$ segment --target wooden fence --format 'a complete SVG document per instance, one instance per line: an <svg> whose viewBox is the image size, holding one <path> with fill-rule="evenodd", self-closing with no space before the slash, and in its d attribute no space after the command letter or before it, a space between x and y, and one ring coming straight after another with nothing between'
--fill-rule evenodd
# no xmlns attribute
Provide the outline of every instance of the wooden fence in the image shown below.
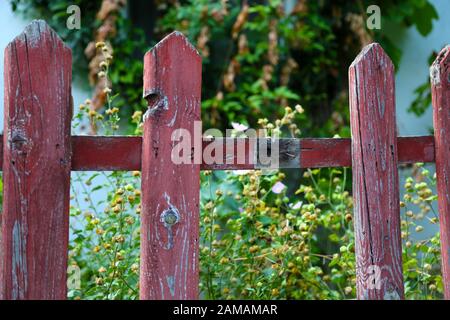
<svg viewBox="0 0 450 320"><path fill-rule="evenodd" d="M71 136L72 101L71 90L72 52L43 21L34 21L5 49L4 130L1 160L4 180L0 277L0 299L66 299L66 277L68 251L70 171L142 170L142 200L140 294L141 299L197 299L199 276L199 170L257 169L249 158L239 163L236 151L224 150L223 163L176 165L171 160L173 129L183 128L194 134L194 121L200 120L201 82L201 58L195 49L182 34L175 32L169 35L144 56L144 97L149 101L149 109L144 116L144 137ZM450 46L443 49L431 68L431 80L434 114L435 136L397 137L395 115L394 69L390 59L379 45L375 43L364 48L349 68L350 106L352 139L326 139L306 138L293 140L299 147L294 156L297 168L352 167L354 204L357 272L357 295L359 299L402 299L404 295L401 249L398 163L435 162L437 171L442 255L442 268L445 297L450 298ZM194 143L194 152L205 148L212 142L202 141L200 136ZM234 144L242 143L250 150L252 146L250 139L233 139ZM377 267L379 284L372 283ZM280 154L287 153L282 144Z"/></svg>

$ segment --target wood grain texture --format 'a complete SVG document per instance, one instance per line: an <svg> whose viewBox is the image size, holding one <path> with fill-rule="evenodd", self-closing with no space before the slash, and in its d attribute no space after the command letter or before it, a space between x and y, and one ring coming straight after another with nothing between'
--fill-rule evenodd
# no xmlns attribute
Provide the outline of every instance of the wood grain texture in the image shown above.
<svg viewBox="0 0 450 320"><path fill-rule="evenodd" d="M43 21L33 21L24 31L8 45L5 51L5 102L5 133L3 137L3 154L4 204L2 232L3 236L1 264L0 294L2 299L66 299L66 274L67 270L70 174L71 166L71 151L70 126L72 109L71 90L71 67L72 61L71 50L65 46L53 30Z"/></svg>
<svg viewBox="0 0 450 320"><path fill-rule="evenodd" d="M121 170L125 171L136 170L141 170L141 158L142 138L138 136L72 136L72 171L108 171ZM300 145L300 160L297 168L344 167L351 167L351 139L345 138L303 138L299 139ZM435 159L434 152L434 136L412 136L408 137L397 137L399 164L413 164L419 162L433 163ZM201 170L223 170L254 169L254 165L249 162L249 156L245 157L246 163L239 163L236 152L224 152L224 158L220 164L214 164L201 163ZM2 164L3 136L0 134L0 168ZM203 141L202 145L203 151L211 142ZM244 141L245 148L249 148L249 143ZM235 141L233 145L237 146L240 142Z"/></svg>
<svg viewBox="0 0 450 320"><path fill-rule="evenodd" d="M127 170L141 170L141 159L142 137L110 137L72 136L72 143L73 154L72 159L72 170L76 171ZM300 143L300 157L299 168L342 167L351 167L351 139L319 138L301 138ZM418 162L434 162L434 136L421 136L417 137L398 137L399 162L405 164L412 164ZM242 139L234 139L234 149L224 147L222 164L211 164L202 162L200 170L225 170L254 169L254 163L249 162L252 155L249 141L237 141ZM240 162L236 151L242 142L246 153L244 163ZM202 145L203 151L211 142L203 141Z"/></svg>
<svg viewBox="0 0 450 320"><path fill-rule="evenodd" d="M434 144L434 136L411 136L409 137L398 137L397 142L398 160L400 164L412 164L420 162L428 163L432 163L435 161Z"/></svg>
<svg viewBox="0 0 450 320"><path fill-rule="evenodd" d="M350 106L352 141L352 161L354 208L356 268L357 278L357 298L362 299L402 299L404 295L402 267L402 256L400 230L400 222L397 142L395 112L394 66L379 44L374 43L365 47L349 68Z"/></svg>
<svg viewBox="0 0 450 320"><path fill-rule="evenodd" d="M442 270L445 299L450 299L450 46L446 46L440 53L433 64L430 69L430 75L432 91L433 114L435 143L436 165L437 182L438 202L440 224L440 232L442 263Z"/></svg>
<svg viewBox="0 0 450 320"><path fill-rule="evenodd" d="M109 137L73 136L72 141L72 170L77 171L124 170L141 170L141 155L142 141L141 137ZM298 138L300 145L300 160L297 168L345 167L351 167L351 140L346 138L342 139L328 138ZM223 146L223 158L220 164L202 162L200 170L249 170L255 168L254 163L250 161L253 155L248 139L230 139L228 145L234 144L234 148ZM434 162L434 136L422 136L418 137L398 137L399 162L403 164L411 164L419 162ZM245 152L244 162L240 161L236 149L243 143ZM203 151L212 142L203 140L202 145Z"/></svg>
<svg viewBox="0 0 450 320"><path fill-rule="evenodd" d="M174 146L171 137L175 129L183 128L194 138L194 121L200 121L201 77L201 58L195 49L181 33L173 32L165 38L144 56L144 97L148 100L149 108L144 116L144 128L142 148L142 189L140 299L197 299L199 279L199 210L200 164L174 164L171 157ZM201 151L201 134L194 142ZM192 149L189 156L193 157Z"/></svg>
<svg viewBox="0 0 450 320"><path fill-rule="evenodd" d="M137 170L141 170L141 158L142 138L137 136L72 136L72 171L112 171L121 170L126 171Z"/></svg>

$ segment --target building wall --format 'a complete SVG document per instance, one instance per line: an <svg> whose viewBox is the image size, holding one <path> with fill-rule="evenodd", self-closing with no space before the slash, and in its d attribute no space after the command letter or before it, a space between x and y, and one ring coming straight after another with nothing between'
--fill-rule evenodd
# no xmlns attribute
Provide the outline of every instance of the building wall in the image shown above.
<svg viewBox="0 0 450 320"><path fill-rule="evenodd" d="M432 128L432 111L430 107L422 117L418 117L411 113L408 113L407 110L414 99L413 91L426 80L429 73L428 57L433 50L439 52L446 44L450 44L450 20L448 17L450 13L450 0L431 0L439 15L439 20L435 21L433 25L433 30L426 38L422 37L414 27L398 32L393 32L391 37L401 47L403 54L399 68L396 74L396 94L397 116L397 122L400 135L425 135L430 133L429 129Z"/></svg>

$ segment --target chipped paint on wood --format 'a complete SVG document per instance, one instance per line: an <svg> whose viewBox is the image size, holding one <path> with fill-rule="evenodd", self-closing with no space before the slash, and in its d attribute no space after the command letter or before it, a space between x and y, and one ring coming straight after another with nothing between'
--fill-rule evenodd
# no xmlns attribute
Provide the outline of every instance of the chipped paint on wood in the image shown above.
<svg viewBox="0 0 450 320"><path fill-rule="evenodd" d="M122 171L141 170L141 158L142 138L137 136L72 136L72 171L112 171L117 170ZM351 167L351 140L347 138L304 138L300 139L290 139L283 148L284 143L280 140L280 153L293 154L292 145L288 145L290 140L299 140L294 143L301 146L295 158L298 159L297 168L344 167ZM201 170L245 170L254 169L254 161L249 160L251 155L249 139L235 138L225 138L231 140L224 144L223 159L218 163L201 163ZM410 137L397 137L399 164L413 164L419 162L434 163L434 136L412 136ZM238 157L237 144L244 144L245 157ZM3 136L0 134L0 168L2 164ZM203 150L214 142L209 139L205 139L202 146Z"/></svg>
<svg viewBox="0 0 450 320"><path fill-rule="evenodd" d="M26 294L28 285L27 282L27 269L26 240L27 234L22 231L20 222L15 220L12 233L12 283L13 281L12 290L12 299L24 299Z"/></svg>
<svg viewBox="0 0 450 320"><path fill-rule="evenodd" d="M394 70L392 63L379 44L374 43L365 47L349 68L350 106L352 141L352 161L354 208L356 268L357 280L357 295L359 299L380 299L403 298L404 294L402 268L402 256L400 232L399 189L397 167L398 163L397 140L395 113ZM379 272L377 283L371 283L375 272Z"/></svg>
<svg viewBox="0 0 450 320"><path fill-rule="evenodd" d="M201 58L193 47L181 33L175 31L164 39L144 56L144 96L147 100L149 108L144 117L144 131L142 143L142 192L140 299L197 299L199 275L198 262L200 164L187 164L177 165L170 161L173 145L171 138L174 129L182 128L194 135L194 121L200 121L201 63Z"/></svg>
<svg viewBox="0 0 450 320"><path fill-rule="evenodd" d="M160 222L163 224L167 231L167 243L165 247L168 251L172 249L174 244L173 227L180 221L181 217L179 211L170 201L170 197L167 193L163 193L166 200L167 205L167 209L163 210L160 217Z"/></svg>
<svg viewBox="0 0 450 320"><path fill-rule="evenodd" d="M432 94L433 115L435 142L435 149L437 184L440 231L443 283L445 299L450 300L450 160L450 68L450 46L446 46L440 53L433 64L430 69ZM449 82L444 80L449 78Z"/></svg>
<svg viewBox="0 0 450 320"><path fill-rule="evenodd" d="M109 137L103 136L72 136L72 171L97 171L130 170L141 170L141 158L142 138L134 136L127 137L123 136Z"/></svg>
<svg viewBox="0 0 450 320"><path fill-rule="evenodd" d="M2 239L0 278L0 297L4 299L66 299L66 281L69 207L71 140L70 135L71 107L71 52L44 21L38 20L29 24L22 33L9 44L5 51L5 116L5 133L3 137L3 163L4 197L2 229Z"/></svg>

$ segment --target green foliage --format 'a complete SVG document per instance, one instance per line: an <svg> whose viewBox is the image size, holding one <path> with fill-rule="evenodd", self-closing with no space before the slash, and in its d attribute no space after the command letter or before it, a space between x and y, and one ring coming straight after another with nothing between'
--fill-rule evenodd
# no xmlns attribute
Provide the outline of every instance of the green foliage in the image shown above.
<svg viewBox="0 0 450 320"><path fill-rule="evenodd" d="M81 271L81 288L69 290L68 296L72 299L134 299L138 298L140 220L139 215L140 209L139 172L133 174L121 172L114 173L76 174L72 180L73 200L70 213L71 219L71 238L69 248L69 265L78 266ZM94 202L93 197L98 192L107 192L106 199ZM73 186L82 186L82 191L77 191ZM88 204L82 205L79 201L83 201ZM102 183L96 181L107 181Z"/></svg>
<svg viewBox="0 0 450 320"><path fill-rule="evenodd" d="M442 298L443 288L440 263L441 259L440 243L439 232L426 235L422 235L425 231L424 226L428 226L428 231L431 225L439 225L439 220L438 213L433 209L436 205L437 195L433 193L432 189L436 184L436 174L430 178L430 171L422 166L424 164L417 164L412 177L407 178L404 185L405 195L400 207L403 207L403 213L401 224L403 244L403 268L405 283L405 290L406 296L412 299L431 299Z"/></svg>
<svg viewBox="0 0 450 320"><path fill-rule="evenodd" d="M142 31L132 25L123 11L117 19L117 35L111 39L115 57L115 67L110 75L121 94L116 102L120 108L121 117L128 120L130 115L145 108L141 95L142 61L138 59L149 47L175 28L185 33L198 48L203 57L203 83L202 116L205 128L213 127L228 128L232 121L246 122L254 127L258 118L273 120L282 115L284 106L302 102L309 120L300 124L307 135L334 135L348 136L347 68L364 43L372 39L381 43L397 66L402 52L388 37L389 31L385 26L393 29L415 26L423 36L431 31L432 21L438 17L435 10L428 0L403 1L385 0L377 4L381 7L382 30L366 30L365 21L367 17L366 8L374 3L368 0L352 1L303 1L291 12L285 11L283 0L273 0L260 2L250 1L248 9L239 1L186 0L170 2L155 1L156 21L152 43L144 44ZM10 0L14 9L31 17L44 17L74 50L76 66L75 70L86 70L86 60L83 51L101 21L96 20L95 13L99 10L101 1L78 0L70 2L80 6L82 14L82 27L81 31L65 29L67 0ZM419 93L418 98L412 108L420 110L426 102L426 96ZM134 126L124 128L129 134Z"/></svg>
<svg viewBox="0 0 450 320"><path fill-rule="evenodd" d="M419 86L413 91L416 96L410 107L408 111L412 112L418 116L420 116L424 114L426 110L430 107L431 103L431 93L429 80Z"/></svg>
<svg viewBox="0 0 450 320"><path fill-rule="evenodd" d="M140 172L136 171L131 173L124 172L98 173L89 174L83 173L77 173L72 177L71 184L72 193L70 211L70 223L71 239L69 245L69 265L78 267L81 271L81 288L69 288L68 297L74 299L136 299L138 294L139 257L140 237ZM120 119L117 104L117 95L113 95L111 87L104 87L107 98L107 104L104 116L89 108L90 100L82 104L74 117L73 128L77 127L86 119L96 126L100 127L107 135L113 135L118 131ZM105 59L100 64L102 77L109 78L113 59L111 53L106 45L99 42L96 46L101 51ZM136 130L140 131L141 115L130 120L136 124ZM95 195L100 192L106 193L106 198L101 197L95 202Z"/></svg>
<svg viewBox="0 0 450 320"><path fill-rule="evenodd" d="M438 15L434 7L428 2L424 0L418 0L414 1L410 1L410 6L405 16L409 24L414 24L421 35L424 36L428 35L432 30L433 27L432 22L433 19L438 19Z"/></svg>
<svg viewBox="0 0 450 320"><path fill-rule="evenodd" d="M432 100L431 93L430 79L428 78L424 83L420 85L414 90L415 98L412 103L408 110L408 111L413 113L418 116L422 116L431 105ZM437 52L433 52L428 58L428 65L431 66L437 56Z"/></svg>
<svg viewBox="0 0 450 320"><path fill-rule="evenodd" d="M102 0L78 0L74 1L60 0L10 0L13 10L29 18L44 19L72 49L74 65L73 67L75 78L78 84L87 89L86 80L89 62L85 54L85 49L95 37L95 33L102 22L95 18L101 4ZM120 94L115 102L117 107L127 107L120 109L121 116L128 120L135 110L141 110L146 106L142 98L142 87L141 83L143 68L143 61L139 58L151 44L145 44L143 31L132 26L126 15L126 10L122 9L116 20L116 35L109 39L114 50L114 68L110 73L110 77ZM69 5L78 5L81 10L81 30L70 30L66 28L66 21L69 15L66 11ZM122 130L126 133L132 133L134 126L130 123Z"/></svg>
<svg viewBox="0 0 450 320"><path fill-rule="evenodd" d="M285 177L284 173L276 172L270 175L262 175L260 171L254 171L243 174L219 172L212 173L206 172L201 184L211 191L205 192L202 200L201 259L201 289L205 298L214 299L335 299L350 298L354 296L355 264L352 226L352 199L344 189L346 181L346 169L335 169L331 170L309 170L304 173L309 183L300 185L294 195L286 188L280 193L275 193L272 189L275 184L281 182Z"/></svg>

